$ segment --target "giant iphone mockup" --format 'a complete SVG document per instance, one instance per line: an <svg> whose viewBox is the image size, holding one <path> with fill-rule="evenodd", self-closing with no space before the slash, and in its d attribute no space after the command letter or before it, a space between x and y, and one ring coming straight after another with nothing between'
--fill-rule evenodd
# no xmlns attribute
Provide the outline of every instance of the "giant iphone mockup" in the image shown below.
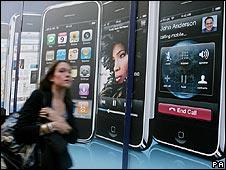
<svg viewBox="0 0 226 170"><path fill-rule="evenodd" d="M198 154L210 157L221 157L225 151L225 2L215 1L216 2L208 1L204 3L197 1L182 1L168 2L164 1L160 3L158 55L158 62L157 69L155 117L153 124L153 133L154 137L158 142Z"/></svg>
<svg viewBox="0 0 226 170"><path fill-rule="evenodd" d="M111 1L103 3L102 24L101 43L99 67L98 110L96 122L96 134L97 136L116 143L121 144L123 143L123 135L126 101L126 85L128 69L128 57L129 25L130 1ZM134 87L132 97L131 127L130 146L134 148L144 149L150 144L152 140L149 129L149 123L151 116L151 100L147 94L152 90L153 92L153 87L146 78L151 78L151 74L154 69L149 64L152 59L152 51L149 51L152 34L153 29L150 23L153 23L150 16L156 10L150 11L155 4L145 1L140 1L138 4L137 18L136 22L137 26L136 31L136 45L134 61Z"/></svg>
<svg viewBox="0 0 226 170"><path fill-rule="evenodd" d="M7 61L7 70L11 72L6 76L5 101L5 103L7 112L19 111L25 102L32 92L34 90L37 88L37 83L39 62L40 42L40 32L41 14L23 13L22 17L18 14L16 14L11 17L10 24L9 50Z"/></svg>
<svg viewBox="0 0 226 170"><path fill-rule="evenodd" d="M87 1L85 2L68 2L48 7L44 12L42 22L41 58L40 77L41 78L45 75L52 63L57 60L66 60L70 62L72 68L71 73L73 80L71 89L73 102L75 103L75 110L73 114L75 116L78 129L78 141L84 142L90 140L93 135L96 107L96 101L97 61L99 44L100 4L95 1Z"/></svg>
<svg viewBox="0 0 226 170"><path fill-rule="evenodd" d="M5 84L6 68L6 64L8 51L9 31L9 24L7 23L1 23L1 108L4 108L4 103L5 99L4 101L5 93Z"/></svg>

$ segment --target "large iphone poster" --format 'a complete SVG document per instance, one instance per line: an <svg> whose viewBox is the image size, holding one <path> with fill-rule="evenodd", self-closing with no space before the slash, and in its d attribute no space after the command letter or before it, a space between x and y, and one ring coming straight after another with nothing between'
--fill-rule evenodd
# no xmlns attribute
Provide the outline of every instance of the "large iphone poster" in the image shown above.
<svg viewBox="0 0 226 170"><path fill-rule="evenodd" d="M10 24L15 24L14 39L14 43L11 44L11 48L13 48L13 63L12 67L13 71L12 73L11 100L11 104L10 111L13 112L13 107L15 88L16 83L17 83L17 96L16 100L17 102L16 107L16 111L19 111L32 92L37 88L39 58L40 46L40 30L41 14L33 14L29 13L29 14L24 13L23 16L22 31L19 23L20 21L20 15L15 15L15 22ZM17 61L18 49L18 42L20 43L20 48L19 61ZM16 69L18 69L18 82L15 82L17 80L15 79L16 73ZM16 67L17 62L19 62L19 68ZM18 41L19 33L20 35L20 42Z"/></svg>
<svg viewBox="0 0 226 170"><path fill-rule="evenodd" d="M160 2L159 35L158 58L158 69L156 93L156 102L154 128L154 136L161 141L178 146L184 149L189 149L193 152L199 152L205 155L211 156L216 153L220 143L224 142L224 137L222 138L224 128L221 120L224 113L220 111L222 98L220 98L222 85L222 74L223 66L222 62L224 58L223 50L224 46L223 40L226 38L222 36L224 31L223 18L224 7L223 2L210 1L203 3L198 1L178 2L165 2Z"/></svg>
<svg viewBox="0 0 226 170"><path fill-rule="evenodd" d="M6 68L6 63L8 48L8 42L9 36L8 38L9 32L9 27L8 23L1 23L1 108L5 107L4 106L4 98L5 92L4 94L5 88L5 84Z"/></svg>
<svg viewBox="0 0 226 170"><path fill-rule="evenodd" d="M98 136L118 143L122 143L123 135L124 119L126 103L127 80L128 74L128 61L129 57L128 54L129 32L130 18L129 20L130 12L130 1L111 1L103 4L102 24L101 41L101 45L99 61L98 92L98 108L96 132ZM143 128L145 116L144 110L146 65L147 49L148 16L148 11L149 3L143 1L138 3L138 8L136 24L137 24L136 31L136 44L135 55L134 78L134 85L131 116L132 121L131 130L131 145L135 147L140 147L143 139L144 133L148 131L148 127Z"/></svg>
<svg viewBox="0 0 226 170"><path fill-rule="evenodd" d="M98 28L99 22L99 17L100 7L97 2L69 2L49 7L45 11L42 20L42 30L41 53L41 57L40 78L44 77L51 66L54 62L64 60L68 61L72 67L71 74L73 80L72 82L71 93L74 105L76 106L73 114L76 118L77 124L79 128L79 139L88 140L92 136L94 128L94 124L96 93L96 82L97 66L98 38L99 38L98 33L101 30Z"/></svg>

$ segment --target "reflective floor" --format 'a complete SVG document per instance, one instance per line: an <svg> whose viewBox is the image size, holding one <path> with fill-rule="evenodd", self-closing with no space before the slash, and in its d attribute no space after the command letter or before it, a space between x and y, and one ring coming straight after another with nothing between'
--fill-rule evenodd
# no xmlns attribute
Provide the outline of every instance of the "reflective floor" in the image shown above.
<svg viewBox="0 0 226 170"><path fill-rule="evenodd" d="M201 157L174 149L158 144L154 140L151 146L147 150L143 151L139 151L129 150L129 154L128 169L212 169L212 161L205 159ZM90 143L84 144L79 144L69 145L69 151L73 160L73 164L72 169L121 169L122 165L122 146L117 144L112 143L98 138L94 138ZM225 162L225 158L219 161L223 161Z"/></svg>

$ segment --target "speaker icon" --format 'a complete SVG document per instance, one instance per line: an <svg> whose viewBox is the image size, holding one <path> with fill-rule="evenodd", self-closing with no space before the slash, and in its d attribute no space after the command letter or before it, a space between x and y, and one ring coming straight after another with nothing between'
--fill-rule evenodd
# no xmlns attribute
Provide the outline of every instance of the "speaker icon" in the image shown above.
<svg viewBox="0 0 226 170"><path fill-rule="evenodd" d="M206 59L207 60L209 56L209 51L210 50L206 49L205 50L200 52L199 55L200 57Z"/></svg>

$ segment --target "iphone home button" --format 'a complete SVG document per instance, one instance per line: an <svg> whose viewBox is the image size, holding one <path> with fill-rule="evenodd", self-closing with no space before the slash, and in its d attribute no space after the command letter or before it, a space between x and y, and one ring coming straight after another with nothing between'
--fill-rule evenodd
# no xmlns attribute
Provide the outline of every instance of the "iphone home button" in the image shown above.
<svg viewBox="0 0 226 170"><path fill-rule="evenodd" d="M178 138L180 139L184 139L184 132L182 131L178 131Z"/></svg>
<svg viewBox="0 0 226 170"><path fill-rule="evenodd" d="M180 130L180 131L177 132L175 139L179 144L184 144L186 142L185 133L184 132Z"/></svg>
<svg viewBox="0 0 226 170"><path fill-rule="evenodd" d="M118 135L117 134L116 127L112 125L111 127L110 125L110 128L109 135L114 138Z"/></svg>

